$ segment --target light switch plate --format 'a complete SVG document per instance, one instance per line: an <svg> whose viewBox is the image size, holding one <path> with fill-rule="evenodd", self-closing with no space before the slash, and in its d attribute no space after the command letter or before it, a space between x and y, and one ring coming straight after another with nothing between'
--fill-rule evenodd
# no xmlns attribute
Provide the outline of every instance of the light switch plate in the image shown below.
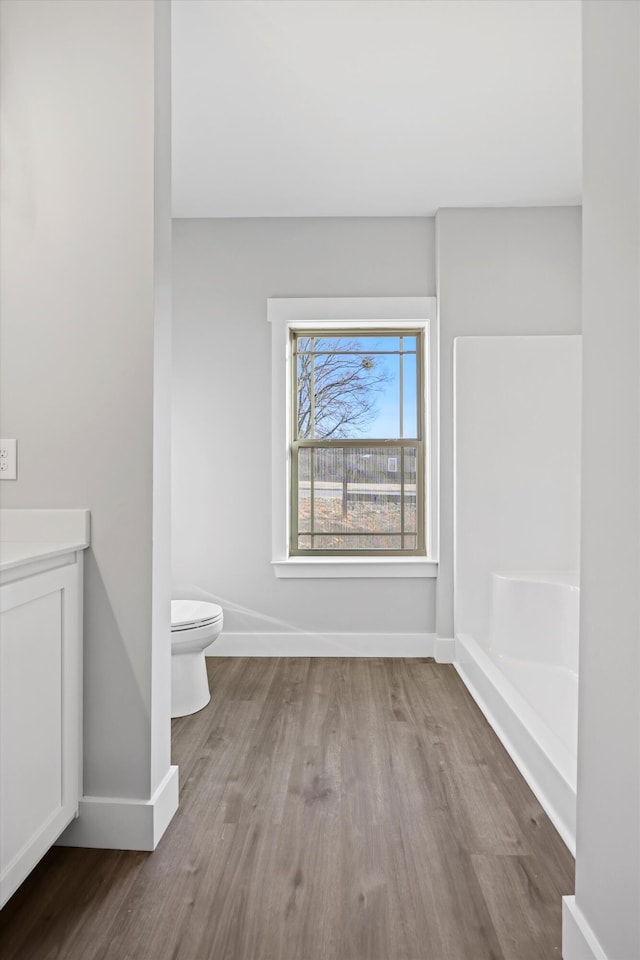
<svg viewBox="0 0 640 960"><path fill-rule="evenodd" d="M0 480L17 480L17 439L0 439Z"/></svg>

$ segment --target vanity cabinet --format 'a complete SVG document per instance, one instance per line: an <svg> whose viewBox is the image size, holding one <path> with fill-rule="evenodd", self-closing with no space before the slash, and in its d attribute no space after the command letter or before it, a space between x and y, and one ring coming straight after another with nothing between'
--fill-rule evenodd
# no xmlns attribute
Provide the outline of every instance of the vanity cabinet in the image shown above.
<svg viewBox="0 0 640 960"><path fill-rule="evenodd" d="M0 581L0 905L4 904L72 819L77 815L81 781L81 722L82 549L53 557L31 556L23 544L21 562L5 564Z"/></svg>

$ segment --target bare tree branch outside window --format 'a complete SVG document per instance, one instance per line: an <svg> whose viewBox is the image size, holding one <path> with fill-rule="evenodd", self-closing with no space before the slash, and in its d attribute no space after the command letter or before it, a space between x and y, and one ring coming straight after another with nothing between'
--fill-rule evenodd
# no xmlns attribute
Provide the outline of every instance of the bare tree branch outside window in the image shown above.
<svg viewBox="0 0 640 960"><path fill-rule="evenodd" d="M298 354L298 391L297 395L298 435L299 439L320 438L346 438L356 436L368 427L375 418L377 411L376 405L378 397L391 378L379 358L348 352L362 349L357 339L323 339L323 353L315 355L304 353Z"/></svg>

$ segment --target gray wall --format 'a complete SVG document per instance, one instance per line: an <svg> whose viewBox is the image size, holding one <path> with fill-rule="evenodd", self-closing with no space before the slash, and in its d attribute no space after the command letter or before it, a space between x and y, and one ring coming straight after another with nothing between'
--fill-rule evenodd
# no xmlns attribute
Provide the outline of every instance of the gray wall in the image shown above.
<svg viewBox="0 0 640 960"><path fill-rule="evenodd" d="M640 262L640 6L625 2L583 4L584 154L584 327L582 571L580 659L576 889L575 902L610 960L640 957L640 609L640 292L638 282ZM585 955L578 950L562 954L570 960Z"/></svg>
<svg viewBox="0 0 640 960"><path fill-rule="evenodd" d="M162 271L166 305L168 252L166 227L162 259L154 266L154 233L168 217L168 157L156 155L156 170L165 167L154 194L154 76L156 53L168 62L169 4L31 0L27 2L2 2L1 38L3 183L1 309L2 319L1 436L18 438L18 481L1 484L4 507L88 507L92 517L92 545L86 556L85 653L84 794L148 799L169 764L168 520L153 521L154 503L167 514L168 464L162 450L154 480L153 402L167 390L167 373L154 379L154 313ZM167 75L155 120L168 127ZM154 579L160 585L152 644L152 590Z"/></svg>
<svg viewBox="0 0 640 960"><path fill-rule="evenodd" d="M437 588L437 629L440 636L453 636L453 339L464 334L560 334L580 331L580 209L566 208L443 210L436 217L436 237L431 219L191 220L175 221L173 553L175 591L216 597L225 607L228 631L433 631ZM434 254L437 263L441 348L440 570L436 588L432 581L277 581L270 568L269 446L270 442L270 330L265 317L268 296L430 295L435 291ZM215 468L224 456L234 458L236 476ZM256 476L265 477L256 491Z"/></svg>
<svg viewBox="0 0 640 960"><path fill-rule="evenodd" d="M433 219L328 219L178 220L174 226L173 537L174 586L177 593L212 596L223 604L227 631L398 632L434 631L434 582L421 580L276 580L271 568L270 464L271 452L271 330L266 318L266 300L273 296L389 296L434 295Z"/></svg>
<svg viewBox="0 0 640 960"><path fill-rule="evenodd" d="M440 557L437 587L437 635L443 637L454 636L453 609L453 341L457 336L475 335L571 334L580 332L580 285L581 281L580 238L581 212L577 207L474 209L445 209L438 212L436 222L438 308L440 323L440 392L441 396L440 451Z"/></svg>

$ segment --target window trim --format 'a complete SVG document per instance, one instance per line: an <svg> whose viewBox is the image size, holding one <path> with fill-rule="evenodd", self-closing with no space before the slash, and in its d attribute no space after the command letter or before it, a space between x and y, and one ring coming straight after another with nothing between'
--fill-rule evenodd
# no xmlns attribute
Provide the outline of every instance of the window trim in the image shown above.
<svg viewBox="0 0 640 960"><path fill-rule="evenodd" d="M379 297L375 298L268 298L267 317L272 329L272 566L277 577L433 577L437 576L438 404L438 333L436 297ZM290 330L317 329L332 331L358 327L377 329L423 329L425 349L422 407L424 420L424 443L428 454L425 475L426 556L289 556L291 467L290 458L291 412L290 392L292 388Z"/></svg>

